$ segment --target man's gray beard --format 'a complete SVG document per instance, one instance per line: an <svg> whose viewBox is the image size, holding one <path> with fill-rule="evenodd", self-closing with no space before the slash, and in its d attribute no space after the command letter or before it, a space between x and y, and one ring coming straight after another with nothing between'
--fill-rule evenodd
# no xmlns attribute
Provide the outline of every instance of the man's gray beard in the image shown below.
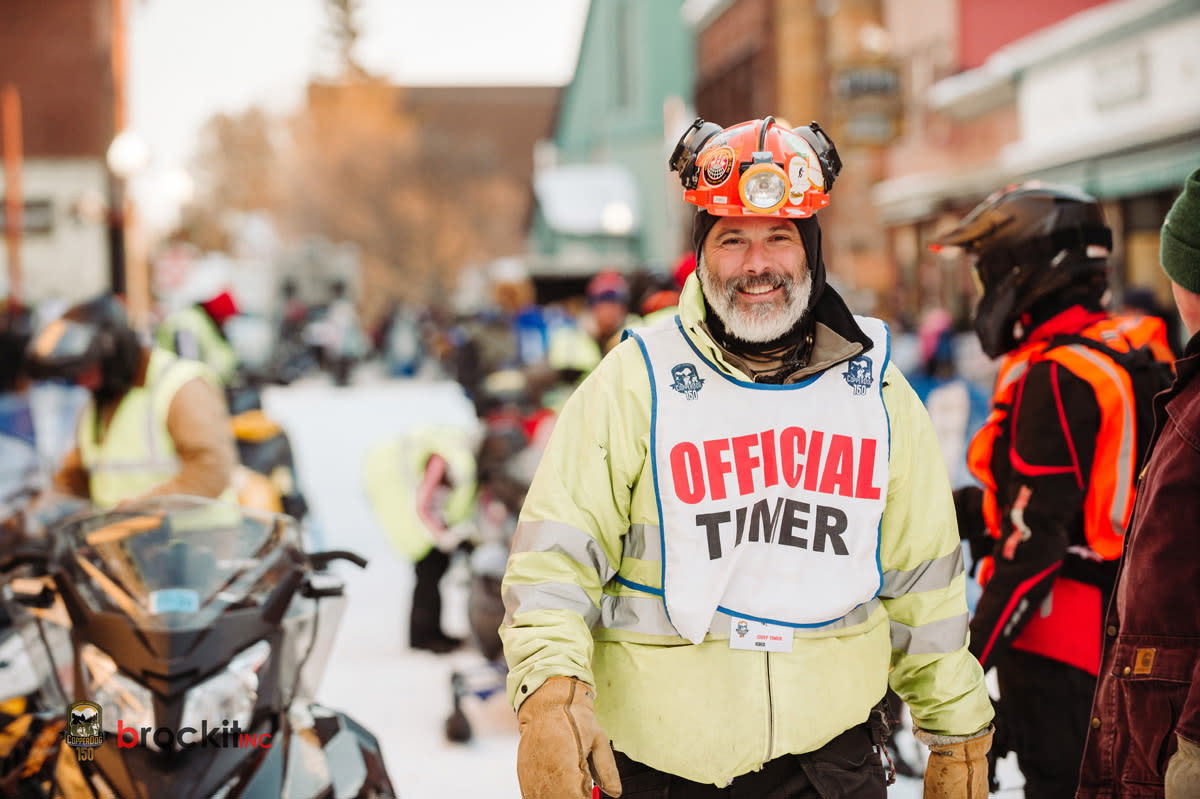
<svg viewBox="0 0 1200 799"><path fill-rule="evenodd" d="M721 320L729 334L742 341L760 343L776 340L791 330L806 312L812 288L812 272L806 269L803 277L798 280L772 272L762 276L738 276L722 286L716 285L701 253L698 258L697 272L705 298ZM744 309L737 305L737 292L741 289L751 287L760 284L782 286L782 302L756 303Z"/></svg>

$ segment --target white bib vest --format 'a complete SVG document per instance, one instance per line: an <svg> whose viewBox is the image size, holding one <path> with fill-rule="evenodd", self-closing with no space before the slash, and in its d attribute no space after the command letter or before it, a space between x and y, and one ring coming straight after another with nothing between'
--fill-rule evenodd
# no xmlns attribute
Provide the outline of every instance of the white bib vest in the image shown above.
<svg viewBox="0 0 1200 799"><path fill-rule="evenodd" d="M800 383L783 385L746 383L723 373L698 352L682 332L677 317L632 334L641 346L652 385L652 459L663 551L662 593L666 612L679 634L695 644L703 641L715 611L742 618L795 627L821 626L837 620L878 593L882 578L878 557L880 526L888 486L889 424L881 393L881 381L890 349L887 326L878 319L855 317L875 345L871 350Z"/></svg>

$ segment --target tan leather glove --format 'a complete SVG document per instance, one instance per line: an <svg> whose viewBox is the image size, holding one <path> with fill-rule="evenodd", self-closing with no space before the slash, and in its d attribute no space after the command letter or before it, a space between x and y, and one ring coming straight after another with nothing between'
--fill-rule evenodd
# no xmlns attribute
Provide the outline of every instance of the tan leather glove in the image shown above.
<svg viewBox="0 0 1200 799"><path fill-rule="evenodd" d="M594 692L586 683L571 677L551 677L523 702L518 711L520 738L517 760L518 777L523 799L591 799L593 779L609 797L620 797L622 789L609 739L595 719L593 706Z"/></svg>
<svg viewBox="0 0 1200 799"><path fill-rule="evenodd" d="M989 729L986 733L977 737L953 743L931 743L924 779L924 799L988 799L988 771L987 754L992 744L993 730Z"/></svg>

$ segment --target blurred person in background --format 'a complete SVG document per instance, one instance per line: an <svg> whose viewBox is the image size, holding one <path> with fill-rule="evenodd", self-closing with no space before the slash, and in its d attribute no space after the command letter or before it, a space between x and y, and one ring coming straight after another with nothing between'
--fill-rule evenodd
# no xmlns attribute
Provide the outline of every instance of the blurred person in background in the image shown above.
<svg viewBox="0 0 1200 799"><path fill-rule="evenodd" d="M205 363L226 387L233 385L237 379L238 358L226 335L225 328L226 322L238 313L237 304L226 283L212 281L207 285L197 285L193 288L186 287L181 291L192 296L192 301L166 316L156 329L155 336L156 345L183 358Z"/></svg>
<svg viewBox="0 0 1200 799"><path fill-rule="evenodd" d="M394 377L410 377L416 375L426 354L422 351L418 313L400 300L392 300L386 312L372 334L372 354L379 357L384 361L387 374Z"/></svg>
<svg viewBox="0 0 1200 799"><path fill-rule="evenodd" d="M535 302L535 289L532 281L521 263L515 259L505 258L494 262L488 270L489 304L459 319L450 332L452 370L455 377L476 406L476 414L481 418L486 414L487 394L482 383L490 376L503 370L516 369L546 360L550 334L543 310Z"/></svg>
<svg viewBox="0 0 1200 799"><path fill-rule="evenodd" d="M1000 697L995 752L1016 751L1028 799L1071 797L1076 785L1100 656L1103 608L1111 590L1132 504L1139 457L1149 439L1150 398L1162 384L1165 366L1155 360L1152 348L1165 345L1165 328L1158 318L1114 316L1104 309L1111 235L1096 199L1074 188L1033 182L996 191L935 243L936 247L960 247L967 253L982 289L973 323L984 352L1001 362L987 422L971 441L968 457L971 471L981 484L955 492L960 532L970 542L983 588L971 622L971 650L985 668L997 667Z"/></svg>
<svg viewBox="0 0 1200 799"><path fill-rule="evenodd" d="M234 500L231 484L236 455L229 417L219 379L205 363L183 359L162 348L142 345L120 301L109 293L72 306L63 315L46 323L30 342L27 352L29 374L36 379L57 379L81 386L91 393L77 423L75 448L67 454L54 481L56 489L89 499L99 507L112 507L128 499L169 494L185 494Z"/></svg>
<svg viewBox="0 0 1200 799"><path fill-rule="evenodd" d="M927 799L984 799L992 713L980 667L968 651L964 582L950 490L928 416L888 357L888 333L882 321L854 316L826 280L817 210L824 207L841 159L820 126L788 130L769 117L725 129L697 119L669 160L697 211L692 234L699 265L679 298L679 317L642 330L616 346L573 393L559 416L521 512L504 581L505 621L501 634L509 669L508 694L520 722L517 772L525 799L588 799L593 782L606 796L883 798L886 794L882 700L889 681L909 704L921 739L931 746L923 793Z"/></svg>
<svg viewBox="0 0 1200 799"><path fill-rule="evenodd" d="M919 365L910 379L910 384L929 412L953 489L976 483L967 466L967 447L973 435L985 422L989 409L988 396L958 373L955 356L955 333L952 316L945 309L934 308L923 315L917 331Z"/></svg>
<svg viewBox="0 0 1200 799"><path fill-rule="evenodd" d="M5 517L4 506L32 487L36 486L40 469L32 408L29 401L25 371L25 350L32 333L32 314L25 308L9 301L2 301L0 305L0 518Z"/></svg>
<svg viewBox="0 0 1200 799"><path fill-rule="evenodd" d="M294 277L287 276L280 282L280 306L278 311L277 334L267 369L268 380L287 385L312 370L319 368L321 353L306 331L310 314L309 306L299 295L298 285Z"/></svg>
<svg viewBox="0 0 1200 799"><path fill-rule="evenodd" d="M475 511L476 473L472 434L462 428L432 425L419 427L392 440L378 444L367 453L364 469L365 483L370 506L397 549L414 565L415 576L409 623L409 648L444 654L460 647L463 640L447 635L442 628L442 600L440 583L450 565L452 553L471 538L474 529L470 523Z"/></svg>
<svg viewBox="0 0 1200 799"><path fill-rule="evenodd" d="M333 378L335 385L344 386L349 385L352 368L368 353L368 343L353 300L348 294L347 281L342 278L335 278L329 283L330 301L321 319L310 324L312 338L322 350L322 362Z"/></svg>
<svg viewBox="0 0 1200 799"><path fill-rule="evenodd" d="M570 364L586 377L619 341L627 324L636 324L638 320L629 314L630 290L625 276L614 270L606 270L593 275L586 287L587 310L577 318L575 324L558 328L551 334L547 358L553 364Z"/></svg>
<svg viewBox="0 0 1200 799"><path fill-rule="evenodd" d="M680 257L674 264L672 274L674 285L676 289L682 291L688 277L695 271L697 263L697 257L694 251L689 251Z"/></svg>
<svg viewBox="0 0 1200 799"><path fill-rule="evenodd" d="M1103 664L1093 704L1077 799L1123 799L1142 796L1187 799L1200 796L1200 618L1200 449L1200 172L1199 168L1188 177L1184 189L1168 213L1160 235L1160 263L1169 278L1182 321L1190 336L1181 359L1175 363L1176 379L1170 390L1154 399L1155 429L1150 455L1140 478L1138 500L1128 529L1113 601L1108 606Z"/></svg>
<svg viewBox="0 0 1200 799"><path fill-rule="evenodd" d="M636 315L629 317L626 321L625 327L650 326L661 319L673 317L677 311L679 292L671 276L643 270L635 274L630 281L630 295L634 300L632 309Z"/></svg>
<svg viewBox="0 0 1200 799"><path fill-rule="evenodd" d="M1140 286L1128 286L1122 294L1121 313L1132 316L1149 316L1161 319L1166 327L1167 333L1166 338L1171 350L1156 351L1156 357L1162 360L1173 360L1181 354L1181 336L1178 316L1162 305L1156 297L1152 289ZM1152 341L1151 346L1158 346L1158 341Z"/></svg>
<svg viewBox="0 0 1200 799"><path fill-rule="evenodd" d="M607 270L598 273L589 281L586 290L588 312L580 322L580 326L597 344L602 358L619 342L621 333L630 320L630 288L625 276L614 270Z"/></svg>
<svg viewBox="0 0 1200 799"><path fill-rule="evenodd" d="M543 362L547 356L550 337L555 326L563 323L555 309L545 308L537 303L535 286L523 264L515 258L501 258L492 266L491 273L493 297L498 310L511 325L516 345L515 361L498 365L503 367L522 366Z"/></svg>

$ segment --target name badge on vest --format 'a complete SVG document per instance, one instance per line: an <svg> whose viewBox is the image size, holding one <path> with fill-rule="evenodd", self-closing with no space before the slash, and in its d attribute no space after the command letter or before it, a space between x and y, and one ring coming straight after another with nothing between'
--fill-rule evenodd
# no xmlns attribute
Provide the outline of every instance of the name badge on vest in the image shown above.
<svg viewBox="0 0 1200 799"><path fill-rule="evenodd" d="M792 652L793 629L746 619L731 618L730 649L769 652Z"/></svg>

